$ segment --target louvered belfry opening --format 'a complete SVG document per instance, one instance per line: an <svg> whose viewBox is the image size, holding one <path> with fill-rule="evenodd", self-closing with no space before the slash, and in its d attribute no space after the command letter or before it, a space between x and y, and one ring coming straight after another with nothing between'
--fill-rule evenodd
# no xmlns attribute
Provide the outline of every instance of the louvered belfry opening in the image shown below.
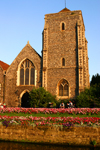
<svg viewBox="0 0 100 150"><path fill-rule="evenodd" d="M59 96L68 96L69 95L68 92L69 94L68 86L69 88L68 82L64 79L60 81L59 86Z"/></svg>
<svg viewBox="0 0 100 150"><path fill-rule="evenodd" d="M23 61L20 67L20 85L34 85L35 83L35 68L33 63L28 59L27 59Z"/></svg>

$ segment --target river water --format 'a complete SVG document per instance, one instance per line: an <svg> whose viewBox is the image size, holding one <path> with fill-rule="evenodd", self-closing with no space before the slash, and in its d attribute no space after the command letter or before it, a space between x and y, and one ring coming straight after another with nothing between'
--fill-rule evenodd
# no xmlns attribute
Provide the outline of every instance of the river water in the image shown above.
<svg viewBox="0 0 100 150"><path fill-rule="evenodd" d="M8 142L4 142L0 141L0 150L100 150L100 146L99 148L95 147L96 148L92 147L78 147L64 146L50 145L40 145L36 144L24 143Z"/></svg>

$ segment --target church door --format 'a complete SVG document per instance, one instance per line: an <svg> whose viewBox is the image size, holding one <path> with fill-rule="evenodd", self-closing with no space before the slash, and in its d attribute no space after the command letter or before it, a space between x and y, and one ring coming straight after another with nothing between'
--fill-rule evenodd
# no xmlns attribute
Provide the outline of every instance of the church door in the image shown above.
<svg viewBox="0 0 100 150"><path fill-rule="evenodd" d="M29 108L30 107L29 100L29 93L27 92L25 93L24 93L21 99L21 107Z"/></svg>

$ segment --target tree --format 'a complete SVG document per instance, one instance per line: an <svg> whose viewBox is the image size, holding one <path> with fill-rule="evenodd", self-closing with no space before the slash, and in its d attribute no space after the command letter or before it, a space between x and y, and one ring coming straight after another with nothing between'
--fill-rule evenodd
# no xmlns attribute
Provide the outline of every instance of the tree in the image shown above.
<svg viewBox="0 0 100 150"><path fill-rule="evenodd" d="M95 75L93 75L91 80L90 85L92 86L96 84L98 84L96 85L100 84L100 75L98 73Z"/></svg>
<svg viewBox="0 0 100 150"><path fill-rule="evenodd" d="M77 96L76 100L75 104L76 102L76 107L78 107L83 108L81 107L85 108L88 107L92 107L93 103L92 104L92 99L94 99L92 88L90 89L86 89L82 92L81 92L79 96Z"/></svg>
<svg viewBox="0 0 100 150"><path fill-rule="evenodd" d="M86 89L82 92L81 92L79 96L78 95L75 101L76 105L76 107L100 107L100 84L96 84L92 86L91 85L90 89Z"/></svg>
<svg viewBox="0 0 100 150"><path fill-rule="evenodd" d="M42 87L39 88L35 89L37 88L33 88L33 90L29 93L30 97L30 106L33 107L49 107L49 102L52 102L54 107L56 104L56 96L54 96L49 92L47 91Z"/></svg>

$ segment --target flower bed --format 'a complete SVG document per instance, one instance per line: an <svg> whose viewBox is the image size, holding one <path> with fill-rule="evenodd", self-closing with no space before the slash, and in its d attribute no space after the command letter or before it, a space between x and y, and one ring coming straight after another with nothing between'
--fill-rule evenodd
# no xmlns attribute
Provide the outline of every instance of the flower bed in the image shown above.
<svg viewBox="0 0 100 150"><path fill-rule="evenodd" d="M38 114L36 113L49 114L65 114L63 113L70 114L88 114L86 115L93 114L99 114L100 112L100 108L64 108L66 109L62 108L23 108L15 107L17 108L11 107L9 108L0 108L0 113L26 113L30 114L34 113Z"/></svg>
<svg viewBox="0 0 100 150"><path fill-rule="evenodd" d="M81 118L77 117L73 118L75 117L36 117L30 116L24 117L20 116L22 117L16 116L0 116L0 122L7 127L10 124L14 124L29 125L39 126L40 125L46 125L50 126L50 125L54 126L55 125L59 125L65 127L67 127L77 125L84 126L82 125L90 126L97 125L95 126L100 126L100 118L98 117L85 117Z"/></svg>
<svg viewBox="0 0 100 150"><path fill-rule="evenodd" d="M66 127L75 126L73 125L78 126L76 125L82 126L86 125L87 126L94 126L92 125L100 126L100 118L98 117L81 117L83 118L75 117L41 117L25 116L27 117L19 116L8 116L4 115L6 116L0 116L0 120L1 124L5 125L6 127L10 124L14 124L29 125L39 126L40 125L56 125ZM92 114L96 114L96 115L100 113L100 108L69 108L63 109L65 108L60 109L54 108L4 108L0 108L0 113L26 113L31 115L33 113L38 114L36 113L47 114L78 114L76 115L81 114L81 115L88 114L86 115Z"/></svg>

